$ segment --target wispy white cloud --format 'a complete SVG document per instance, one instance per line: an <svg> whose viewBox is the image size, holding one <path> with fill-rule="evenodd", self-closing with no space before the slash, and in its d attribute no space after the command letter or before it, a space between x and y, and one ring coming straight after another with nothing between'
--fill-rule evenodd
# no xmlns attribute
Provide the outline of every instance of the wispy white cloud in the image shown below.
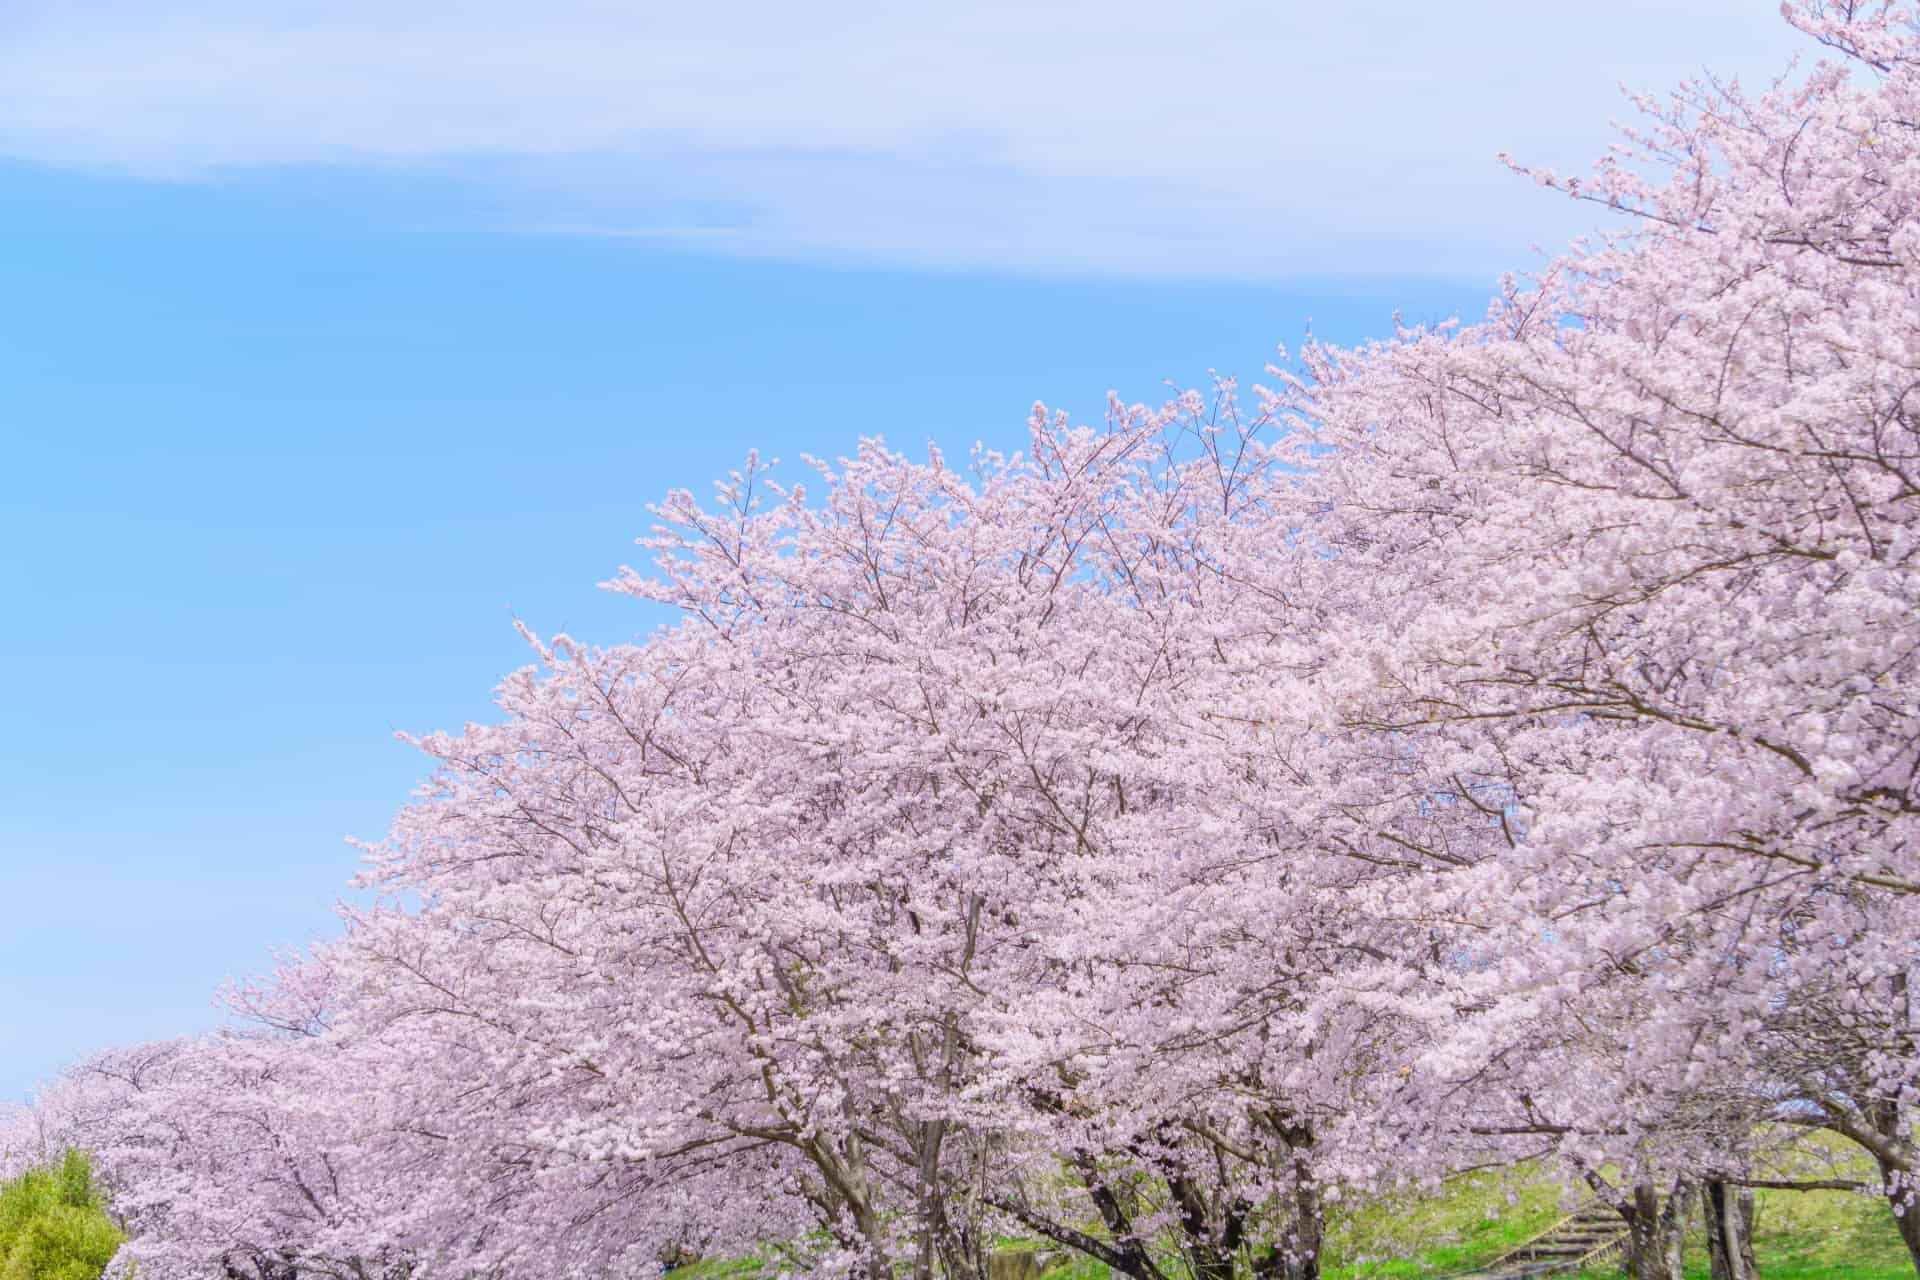
<svg viewBox="0 0 1920 1280"><path fill-rule="evenodd" d="M1587 219L1522 188L1492 160L1500 149L1565 167L1582 166L1607 142L1606 120L1623 112L1616 85L1659 88L1706 67L1756 82L1782 67L1795 42L1767 0L1550 0L1360 0L1315 4L1229 0L976 0L961 4L617 3L612 0L343 0L262 4L254 0L14 0L0 17L0 153L47 163L175 177L293 165L398 167L488 184L498 216L517 229L649 235L745 253L843 257L921 265L1184 275L1393 273L1480 274L1517 261L1530 239L1557 243Z"/></svg>

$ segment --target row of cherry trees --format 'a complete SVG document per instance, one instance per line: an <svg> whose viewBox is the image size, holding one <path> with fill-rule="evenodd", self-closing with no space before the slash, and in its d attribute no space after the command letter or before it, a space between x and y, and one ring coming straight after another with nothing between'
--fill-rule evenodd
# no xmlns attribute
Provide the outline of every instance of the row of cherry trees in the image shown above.
<svg viewBox="0 0 1920 1280"><path fill-rule="evenodd" d="M500 686L501 722L417 740L438 770L367 864L385 905L231 999L247 1031L112 1051L71 1071L0 1128L0 1166L66 1142L93 1148L143 1274L258 1278L637 1274L671 1251L758 1253L794 1272L979 1276L997 1235L1046 1237L1136 1280L1303 1280L1316 1274L1331 1204L1538 1155L1620 1211L1637 1280L1677 1280L1679 1227L1698 1196L1715 1207L1716 1266L1739 1278L1742 1188L1768 1181L1783 1136L1818 1127L1856 1143L1878 1175L1841 1183L1885 1198L1920 1266L1919 1027L1909 990L1919 964L1920 420L1908 396L1920 382L1920 37L1881 6L1809 3L1788 12L1829 60L1759 95L1706 81L1644 105L1646 124L1590 179L1537 178L1626 215L1631 226L1506 289L1479 324L1412 330L1358 351L1309 345L1244 406L1229 381L1156 410L1115 402L1099 430L1035 409L1028 451L916 462L869 442L804 488L753 462L704 503L678 492L658 507L652 566L609 584L682 616L647 642L604 649L527 635L536 661Z"/></svg>

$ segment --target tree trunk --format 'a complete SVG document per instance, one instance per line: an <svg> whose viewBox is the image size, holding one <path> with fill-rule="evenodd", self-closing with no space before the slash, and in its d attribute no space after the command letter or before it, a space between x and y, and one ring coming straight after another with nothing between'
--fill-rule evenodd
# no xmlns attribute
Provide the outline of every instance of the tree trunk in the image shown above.
<svg viewBox="0 0 1920 1280"><path fill-rule="evenodd" d="M916 1136L918 1140L918 1212L914 1280L934 1280L936 1259L942 1243L950 1234L944 1208L945 1202L941 1180L941 1155L946 1129L945 1122L936 1120L920 1125Z"/></svg>
<svg viewBox="0 0 1920 1280"><path fill-rule="evenodd" d="M987 1280L991 1257L986 1243L977 1228L977 1217L973 1212L964 1213L957 1222L946 1212L944 1203L938 1206L940 1215L936 1237L938 1255L944 1280Z"/></svg>
<svg viewBox="0 0 1920 1280"><path fill-rule="evenodd" d="M1711 1280L1758 1280L1758 1271L1753 1252L1754 1193L1750 1188L1735 1187L1721 1181L1712 1181L1702 1186L1701 1195L1707 1232Z"/></svg>
<svg viewBox="0 0 1920 1280"><path fill-rule="evenodd" d="M1657 1188L1651 1182L1642 1181L1633 1186L1629 1203L1620 1210L1628 1228L1626 1270L1631 1280L1682 1280L1682 1251L1691 1190L1684 1179L1677 1182L1663 1204Z"/></svg>
<svg viewBox="0 0 1920 1280"><path fill-rule="evenodd" d="M1318 1187L1310 1182L1298 1186L1294 1194L1295 1207L1287 1267L1283 1273L1285 1280L1320 1280L1322 1251L1325 1232L1325 1209Z"/></svg>
<svg viewBox="0 0 1920 1280"><path fill-rule="evenodd" d="M1913 1144L1914 1122L1911 1111L1897 1096L1877 1098L1863 1109L1871 1124L1887 1140L1873 1150L1895 1223L1916 1270L1920 1275L1920 1163ZM1906 971L1892 977L1891 990L1900 1014L1900 1025L1911 1028L1914 1024L1913 996ZM1910 1037L1907 1048L1914 1048Z"/></svg>
<svg viewBox="0 0 1920 1280"><path fill-rule="evenodd" d="M1234 1259L1232 1249L1215 1231L1206 1196L1193 1180L1181 1172L1169 1171L1167 1175L1168 1188L1179 1211L1179 1220L1193 1280L1234 1280Z"/></svg>
<svg viewBox="0 0 1920 1280"><path fill-rule="evenodd" d="M1882 1184L1899 1233L1908 1250L1916 1271L1916 1275L1920 1275L1920 1185L1915 1175L1883 1160L1879 1160Z"/></svg>
<svg viewBox="0 0 1920 1280"><path fill-rule="evenodd" d="M1920 1274L1920 1154L1913 1142L1914 1123L1912 1111L1896 1097L1873 1097L1859 1111L1865 1126L1830 1125L1873 1153L1894 1221L1916 1269ZM1904 1002L1909 998L1904 973L1894 978L1894 994Z"/></svg>
<svg viewBox="0 0 1920 1280"><path fill-rule="evenodd" d="M802 1147L826 1182L826 1192L818 1201L827 1211L825 1224L841 1245L859 1257L849 1273L859 1280L894 1280L889 1233L871 1195L862 1145L857 1138L848 1138L838 1150L825 1140L815 1140Z"/></svg>
<svg viewBox="0 0 1920 1280"><path fill-rule="evenodd" d="M865 1202L853 1206L855 1220L860 1237L862 1258L854 1273L864 1280L893 1280L893 1267L888 1248L888 1237L885 1225L875 1211Z"/></svg>
<svg viewBox="0 0 1920 1280"><path fill-rule="evenodd" d="M1304 1180L1296 1188L1293 1195L1292 1214L1287 1231L1255 1265L1255 1280L1320 1280L1325 1228L1324 1204L1318 1187Z"/></svg>

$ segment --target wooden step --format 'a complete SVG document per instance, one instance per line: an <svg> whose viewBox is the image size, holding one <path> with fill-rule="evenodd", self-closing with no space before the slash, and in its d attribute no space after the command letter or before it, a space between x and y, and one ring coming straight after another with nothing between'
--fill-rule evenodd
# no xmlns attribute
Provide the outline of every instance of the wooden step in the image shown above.
<svg viewBox="0 0 1920 1280"><path fill-rule="evenodd" d="M1601 1202L1589 1201L1552 1230L1518 1247L1484 1271L1467 1280L1540 1280L1570 1272L1586 1257L1616 1243L1627 1234L1626 1225L1614 1209Z"/></svg>

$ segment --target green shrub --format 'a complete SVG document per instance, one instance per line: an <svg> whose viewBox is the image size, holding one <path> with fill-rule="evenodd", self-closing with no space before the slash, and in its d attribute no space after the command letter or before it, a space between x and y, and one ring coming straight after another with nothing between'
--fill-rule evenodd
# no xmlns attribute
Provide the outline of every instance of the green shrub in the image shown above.
<svg viewBox="0 0 1920 1280"><path fill-rule="evenodd" d="M58 1165L30 1170L0 1187L0 1280L98 1280L125 1237L105 1212L93 1183L91 1165L83 1152L69 1151Z"/></svg>

